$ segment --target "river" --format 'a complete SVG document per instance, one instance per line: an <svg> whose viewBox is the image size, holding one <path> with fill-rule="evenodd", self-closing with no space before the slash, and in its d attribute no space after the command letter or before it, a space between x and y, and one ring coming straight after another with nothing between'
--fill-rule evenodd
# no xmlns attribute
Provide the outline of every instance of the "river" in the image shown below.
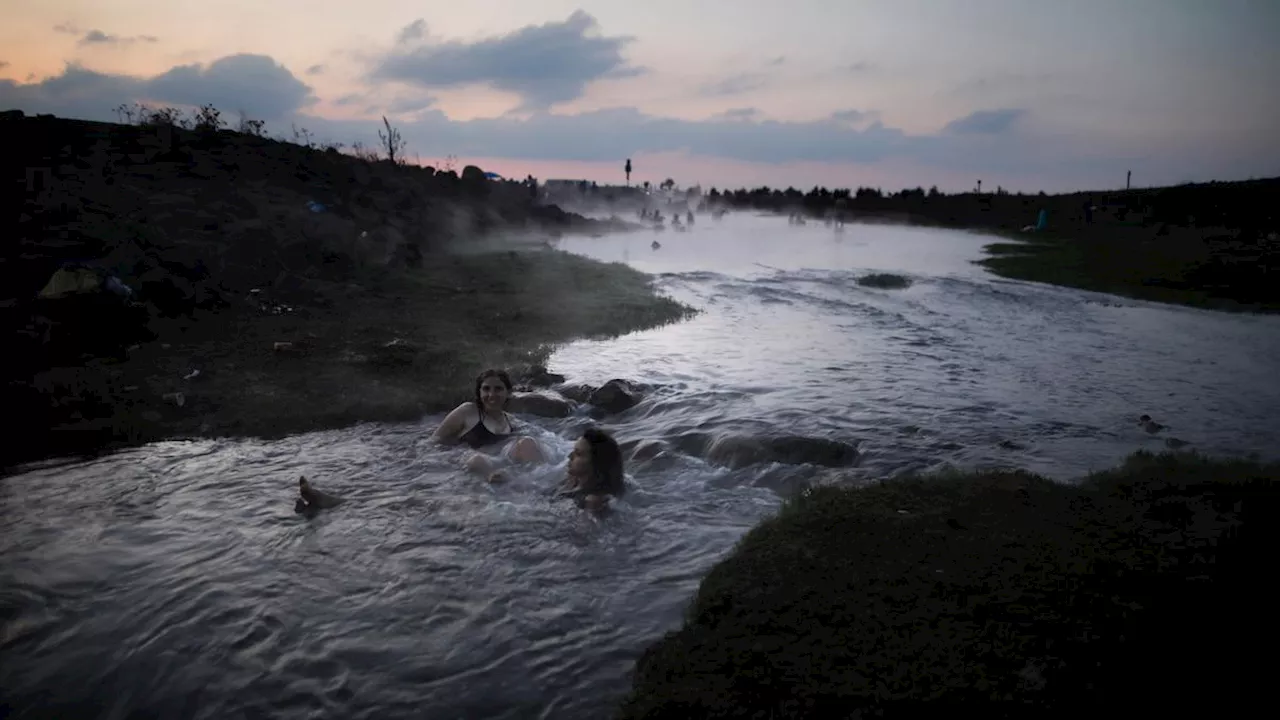
<svg viewBox="0 0 1280 720"><path fill-rule="evenodd" d="M649 643L676 627L702 575L797 484L841 477L851 481L940 467L1019 466L1064 481L1113 465L1135 449L1163 449L1171 436L1207 453L1275 456L1280 446L1280 318L1200 311L996 278L971 263L989 240L973 233L897 226L791 227L784 218L739 213L674 232L561 239L560 248L651 272L663 291L703 311L687 322L610 340L573 343L555 352L550 368L587 383L623 377L653 386L644 403L605 424L621 438L659 450L628 467L633 490L604 521L547 498L581 419L540 421L539 440L559 464L494 488L461 475L458 451L437 451L422 441L439 416L408 425L368 425L271 441L162 442L86 462L36 464L0 480L0 694L12 718L270 717L605 718L628 688L632 663ZM780 433L845 441L860 451L853 468L766 464L729 470L686 451L689 435L758 437ZM292 513L292 495L300 473L350 501L309 521ZM870 272L892 272L912 281L904 290L866 287L856 281ZM1134 421L1147 412L1170 429L1148 436Z"/></svg>

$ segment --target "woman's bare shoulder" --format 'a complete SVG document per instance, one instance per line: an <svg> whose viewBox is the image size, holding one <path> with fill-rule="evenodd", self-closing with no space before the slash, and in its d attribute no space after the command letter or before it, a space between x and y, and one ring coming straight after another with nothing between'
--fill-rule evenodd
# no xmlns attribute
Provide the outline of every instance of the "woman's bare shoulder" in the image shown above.
<svg viewBox="0 0 1280 720"><path fill-rule="evenodd" d="M437 441L450 443L465 430L466 426L472 423L475 411L470 406L474 403L463 403L448 413L438 426L433 434Z"/></svg>
<svg viewBox="0 0 1280 720"><path fill-rule="evenodd" d="M478 411L473 401L467 401L460 404L449 413L449 416L456 417L468 417L478 415Z"/></svg>

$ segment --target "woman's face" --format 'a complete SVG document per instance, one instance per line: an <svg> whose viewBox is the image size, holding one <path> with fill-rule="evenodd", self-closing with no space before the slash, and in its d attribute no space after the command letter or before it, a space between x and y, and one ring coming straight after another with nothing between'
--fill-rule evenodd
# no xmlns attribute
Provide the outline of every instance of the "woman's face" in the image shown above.
<svg viewBox="0 0 1280 720"><path fill-rule="evenodd" d="M568 469L568 474L572 477L584 479L590 476L591 470L591 462L590 445L585 438L579 438L575 443L569 456Z"/></svg>
<svg viewBox="0 0 1280 720"><path fill-rule="evenodd" d="M486 410L497 411L501 410L505 405L509 392L500 377L487 377L482 381L479 392L482 403Z"/></svg>

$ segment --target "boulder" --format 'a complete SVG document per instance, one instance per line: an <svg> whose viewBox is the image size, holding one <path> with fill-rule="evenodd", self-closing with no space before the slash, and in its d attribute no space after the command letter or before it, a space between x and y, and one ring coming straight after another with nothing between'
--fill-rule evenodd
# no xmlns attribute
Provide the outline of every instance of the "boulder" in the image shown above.
<svg viewBox="0 0 1280 720"><path fill-rule="evenodd" d="M562 397L550 393L538 392L518 392L512 394L508 403L507 410L512 413L533 415L541 417L554 418L564 418L572 414L574 403Z"/></svg>
<svg viewBox="0 0 1280 720"><path fill-rule="evenodd" d="M558 385L555 389L559 394L577 403L587 403L596 389L589 385L580 383Z"/></svg>
<svg viewBox="0 0 1280 720"><path fill-rule="evenodd" d="M640 391L629 381L621 379L612 379L590 394L589 403L609 414L615 414L623 412L637 405L642 398Z"/></svg>

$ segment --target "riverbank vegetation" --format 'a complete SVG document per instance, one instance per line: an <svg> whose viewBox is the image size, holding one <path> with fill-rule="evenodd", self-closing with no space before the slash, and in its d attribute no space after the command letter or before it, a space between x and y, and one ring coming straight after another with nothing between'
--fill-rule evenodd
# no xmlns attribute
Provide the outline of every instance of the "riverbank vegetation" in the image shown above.
<svg viewBox="0 0 1280 720"><path fill-rule="evenodd" d="M1222 714L1249 707L1267 685L1265 657L1276 638L1277 623L1270 602L1271 568L1280 546L1280 465L1179 454L1136 454L1120 467L1065 486L1025 472L974 472L887 480L868 487L815 487L787 503L776 516L753 529L703 580L682 627L648 649L636 666L633 690L619 718L690 718L928 717L975 711L987 717L1077 717L1080 712L1190 713L1200 709Z"/></svg>

